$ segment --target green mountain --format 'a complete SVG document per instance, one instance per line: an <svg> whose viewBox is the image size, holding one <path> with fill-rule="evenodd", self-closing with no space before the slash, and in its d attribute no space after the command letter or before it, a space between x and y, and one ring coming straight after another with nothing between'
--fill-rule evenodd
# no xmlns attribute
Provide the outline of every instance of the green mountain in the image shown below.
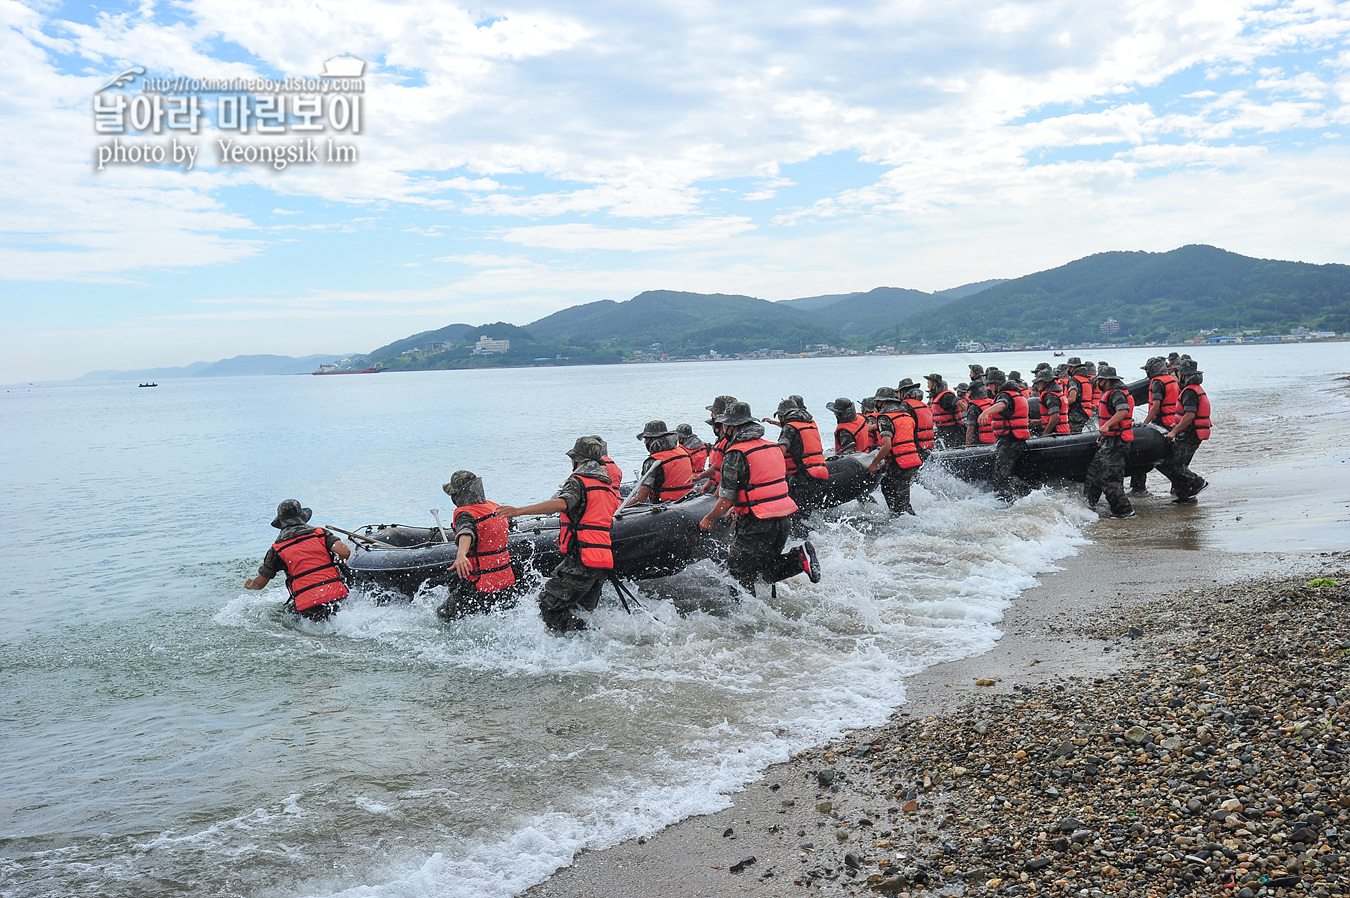
<svg viewBox="0 0 1350 898"><path fill-rule="evenodd" d="M875 332L907 320L918 312L943 305L950 300L919 291L892 287L879 287L867 292L813 297L782 301L776 304L803 310L813 315L820 321L837 328L848 346L864 342Z"/></svg>
<svg viewBox="0 0 1350 898"><path fill-rule="evenodd" d="M844 339L840 329L822 317L773 302L740 295L704 294L660 290L645 292L625 302L600 301L566 309L527 325L527 329L539 340L564 342L576 345L650 351L653 344L661 343L661 351L675 355L699 355L713 349L722 354L750 352L765 348L800 351L810 344L838 344Z"/></svg>
<svg viewBox="0 0 1350 898"><path fill-rule="evenodd" d="M1002 283L876 332L875 340L922 339L942 347L958 341L1079 343L1117 339L1138 342L1192 338L1203 329L1258 330L1266 334L1287 333L1295 325L1340 332L1350 329L1350 265L1321 265L1250 258L1205 245L1190 245L1166 253L1110 252L1086 257L1059 267ZM1109 337L1100 327L1110 317L1120 324L1119 332Z"/></svg>
<svg viewBox="0 0 1350 898"><path fill-rule="evenodd" d="M544 365L607 364L621 362L623 353L609 346L578 345L564 341L540 341L530 330L501 322L477 327L457 325L398 341L376 352L390 352L389 347L397 347L412 340L411 353L400 349L396 355L386 355L377 360L373 352L370 359L388 371ZM509 351L485 355L473 355L473 347L481 337L509 341ZM429 343L442 341L427 335L433 334L446 338L444 348L428 351L422 349Z"/></svg>
<svg viewBox="0 0 1350 898"><path fill-rule="evenodd" d="M367 359L370 364L379 364L397 358L406 350L419 350L431 343L443 342L449 345L463 344L465 335L474 330L473 326L466 324L452 324L435 330L421 332L378 348L367 355Z"/></svg>

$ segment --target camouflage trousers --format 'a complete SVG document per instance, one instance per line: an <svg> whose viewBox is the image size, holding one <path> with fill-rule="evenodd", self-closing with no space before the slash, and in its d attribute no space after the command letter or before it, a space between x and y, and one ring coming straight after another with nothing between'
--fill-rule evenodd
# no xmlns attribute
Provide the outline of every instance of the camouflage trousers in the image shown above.
<svg viewBox="0 0 1350 898"><path fill-rule="evenodd" d="M1000 497L1010 502L1029 491L1022 480L1014 473L1017 465L1026 450L1026 441L1014 437L1002 436L996 442L996 452L993 476L993 486Z"/></svg>
<svg viewBox="0 0 1350 898"><path fill-rule="evenodd" d="M1086 414L1071 408L1068 413L1068 419L1071 434L1082 433L1090 419Z"/></svg>
<svg viewBox="0 0 1350 898"><path fill-rule="evenodd" d="M915 515L910 499L912 482L919 472L920 467L902 468L891 463L885 468L880 483L882 494L892 515L905 514Z"/></svg>
<svg viewBox="0 0 1350 898"><path fill-rule="evenodd" d="M751 594L755 594L754 583L757 577L762 576L766 582L775 583L803 572L801 553L796 550L786 553L782 551L787 541L791 524L788 517L764 520L738 518L727 561L729 573Z"/></svg>
<svg viewBox="0 0 1350 898"><path fill-rule="evenodd" d="M1101 437L1097 451L1087 469L1084 492L1088 505L1094 508L1104 493L1113 514L1127 514L1133 509L1125 493L1124 486L1125 465L1128 446L1120 437Z"/></svg>
<svg viewBox="0 0 1350 898"><path fill-rule="evenodd" d="M1203 478L1190 470L1189 465L1195 453L1202 442L1191 433L1183 433L1168 444L1168 450L1166 458L1156 468L1173 483L1178 499L1183 499L1194 495L1205 482Z"/></svg>
<svg viewBox="0 0 1350 898"><path fill-rule="evenodd" d="M539 601L541 616L549 629L558 632L585 629L585 622L572 613L577 609L594 610L599 602L602 586L612 573L612 569L587 567L579 559L569 555L555 568L541 593Z"/></svg>

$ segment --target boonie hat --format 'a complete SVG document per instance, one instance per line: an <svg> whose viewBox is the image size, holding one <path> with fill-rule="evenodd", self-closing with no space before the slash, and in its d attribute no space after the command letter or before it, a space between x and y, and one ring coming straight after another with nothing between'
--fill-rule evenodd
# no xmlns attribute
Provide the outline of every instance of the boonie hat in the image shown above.
<svg viewBox="0 0 1350 898"><path fill-rule="evenodd" d="M902 396L910 390L917 388L920 386L910 378L906 377L897 384L896 393Z"/></svg>
<svg viewBox="0 0 1350 898"><path fill-rule="evenodd" d="M577 439L572 449L565 453L575 460L590 460L603 463L604 451L600 439L594 436L584 436Z"/></svg>
<svg viewBox="0 0 1350 898"><path fill-rule="evenodd" d="M737 426L752 422L755 420L747 403L733 400L727 407L724 413L716 419L717 423L729 426Z"/></svg>
<svg viewBox="0 0 1350 898"><path fill-rule="evenodd" d="M841 397L833 401L826 403L826 408L830 411L837 414L856 414L856 410L854 402L850 399L846 397Z"/></svg>
<svg viewBox="0 0 1350 898"><path fill-rule="evenodd" d="M675 434L675 432L667 429L665 422L661 420L655 419L647 422L642 432L636 435L637 440L645 440L658 438Z"/></svg>
<svg viewBox="0 0 1350 898"><path fill-rule="evenodd" d="M453 473L449 482L442 485L443 490L457 504L472 504L474 499L480 500L483 496L483 486L481 478L471 471L465 470L458 470Z"/></svg>
<svg viewBox="0 0 1350 898"><path fill-rule="evenodd" d="M1100 380L1121 381L1114 367L1107 365L1103 365L1097 369L1096 378Z"/></svg>
<svg viewBox="0 0 1350 898"><path fill-rule="evenodd" d="M271 523L272 528L283 529L290 526L302 525L308 522L312 515L312 510L301 506L300 501L293 499L287 499L278 504L276 517Z"/></svg>

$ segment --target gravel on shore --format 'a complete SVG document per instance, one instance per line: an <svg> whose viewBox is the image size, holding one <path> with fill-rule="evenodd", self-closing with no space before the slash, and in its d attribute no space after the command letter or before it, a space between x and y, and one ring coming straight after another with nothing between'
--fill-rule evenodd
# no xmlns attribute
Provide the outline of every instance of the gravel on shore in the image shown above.
<svg viewBox="0 0 1350 898"><path fill-rule="evenodd" d="M775 824L769 831L795 842L798 867L759 868L751 855L729 871L742 881L756 877L762 893L1145 896L1350 896L1350 625L1350 578L1340 571L1324 575L1340 585L1308 586L1307 576L1185 590L1150 604L1106 611L1077 624L1078 633L1135 650L1136 660L1114 674L977 693L942 717L893 721L804 754L791 766L815 791L814 820Z"/></svg>

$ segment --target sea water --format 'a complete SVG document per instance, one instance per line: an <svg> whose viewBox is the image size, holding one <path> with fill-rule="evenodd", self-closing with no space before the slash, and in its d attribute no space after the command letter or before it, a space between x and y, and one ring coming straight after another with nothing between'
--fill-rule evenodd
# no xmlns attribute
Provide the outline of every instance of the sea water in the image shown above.
<svg viewBox="0 0 1350 898"><path fill-rule="evenodd" d="M600 433L629 477L645 454L635 436L649 418L703 426L712 396L731 392L766 416L787 393L801 393L829 436L827 401L937 371L958 383L969 360L1029 372L1042 355L1025 353L389 374L170 380L151 390L127 384L14 385L2 396L6 556L0 670L0 894L198 895L509 896L545 878L582 848L600 848L717 807L767 765L849 728L878 723L905 701L903 679L928 665L989 649L1004 609L1060 558L1086 547L1096 519L1070 487L1041 488L1012 506L930 467L913 490L917 516L890 520L883 504L855 503L811 519L825 577L817 586L800 577L732 603L727 575L709 562L637 588L641 606L628 615L608 591L587 632L557 638L545 631L532 604L446 624L433 613L444 594L429 589L409 604L382 605L357 592L332 621L302 624L282 613L284 586L243 591L275 532L268 525L278 501L293 496L314 509L314 522L352 529L364 523L432 524L431 507L452 508L439 486L459 467L482 474L491 500L520 505L548 498L571 468L564 452L578 435ZM1216 435L1194 464L1222 484L1204 495L1196 545L1224 548L1202 516L1230 514L1247 470L1296 483L1305 461L1345 488L1345 440L1316 425L1346 419L1344 344L1197 350L1215 406ZM1307 542L1346 540L1344 504L1306 498ZM1327 386L1309 401L1326 416L1291 415L1289 397ZM1105 353L1131 379L1149 351Z"/></svg>

